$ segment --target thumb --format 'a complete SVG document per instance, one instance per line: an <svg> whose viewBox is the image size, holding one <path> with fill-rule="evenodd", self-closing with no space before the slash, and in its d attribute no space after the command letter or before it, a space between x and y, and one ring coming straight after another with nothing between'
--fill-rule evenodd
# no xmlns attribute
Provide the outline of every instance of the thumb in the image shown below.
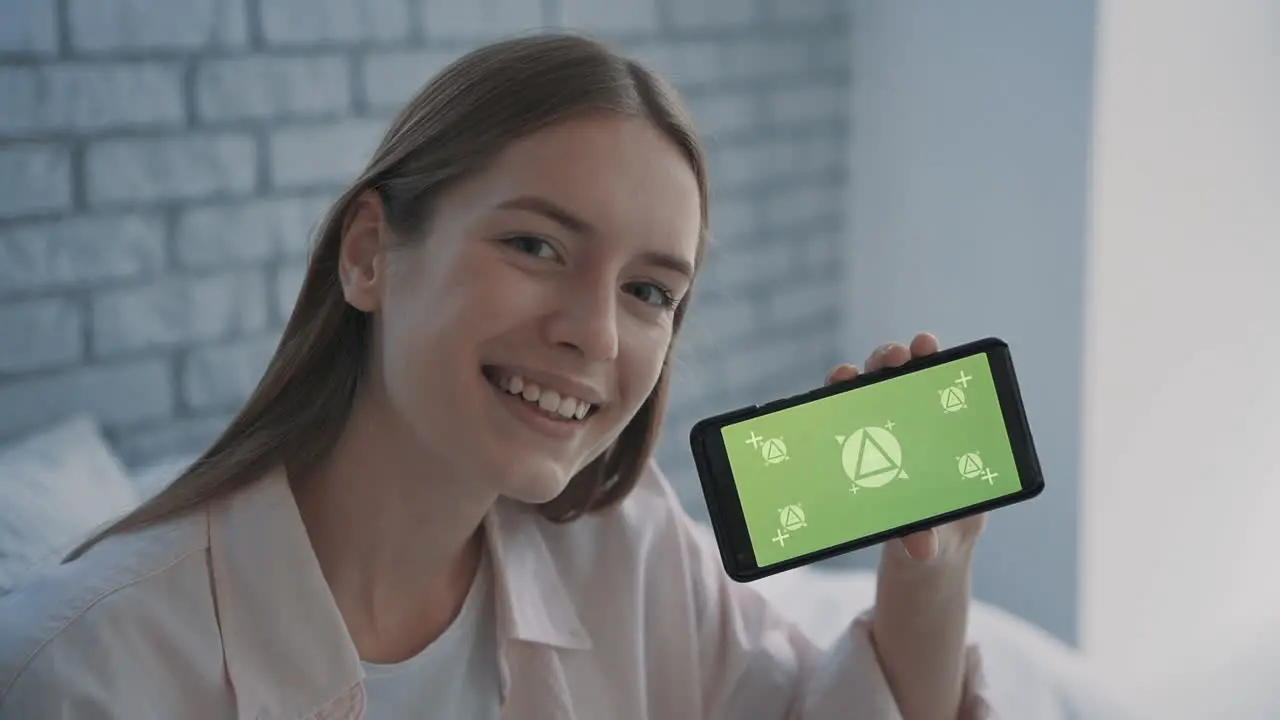
<svg viewBox="0 0 1280 720"><path fill-rule="evenodd" d="M902 538L903 547L909 557L915 560L925 562L932 560L937 555L939 548L939 538L936 529L931 529L913 533Z"/></svg>

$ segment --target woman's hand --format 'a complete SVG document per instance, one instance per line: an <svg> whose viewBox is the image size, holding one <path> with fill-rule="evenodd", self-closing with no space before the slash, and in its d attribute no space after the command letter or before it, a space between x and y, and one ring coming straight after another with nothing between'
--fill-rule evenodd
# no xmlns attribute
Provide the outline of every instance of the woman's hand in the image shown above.
<svg viewBox="0 0 1280 720"><path fill-rule="evenodd" d="M971 590L970 582L973 547L985 526L985 515L975 515L885 543L877 579L876 604L871 623L871 636L885 676L905 720L968 717L974 711L965 698L965 638ZM939 343L931 334L917 334L908 346L892 342L877 349L864 364L868 372L901 365L911 359L936 353ZM828 384L852 379L860 373L854 365L840 365L829 374Z"/></svg>
<svg viewBox="0 0 1280 720"><path fill-rule="evenodd" d="M904 554L910 559L927 563L944 562L949 558L968 556L967 552L956 552L970 549L985 526L987 520L984 513L949 523L936 528L915 533L891 542L886 550L886 560ZM867 373L886 367L897 367L913 359L937 353L939 346L937 339L929 333L918 333L908 346L898 343L888 343L877 348L869 357L864 365ZM827 384L851 380L859 375L858 367L846 364L838 366L828 374Z"/></svg>

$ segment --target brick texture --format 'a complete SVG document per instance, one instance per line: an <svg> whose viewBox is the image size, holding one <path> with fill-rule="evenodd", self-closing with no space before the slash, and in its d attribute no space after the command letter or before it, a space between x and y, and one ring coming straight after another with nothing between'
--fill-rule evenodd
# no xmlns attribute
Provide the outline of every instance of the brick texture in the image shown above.
<svg viewBox="0 0 1280 720"><path fill-rule="evenodd" d="M667 76L684 94L706 139L713 187L711 213L714 239L681 343L660 459L694 514L703 512L687 449L687 430L701 416L813 386L837 359L839 260L847 188L849 12L841 0L73 0L10 0L0 4L0 298L0 444L75 411L90 411L103 422L122 457L135 463L199 449L213 438L258 379L299 289L308 242L328 203L363 166L391 116L443 65L479 42L548 26L574 27L611 41Z"/></svg>
<svg viewBox="0 0 1280 720"><path fill-rule="evenodd" d="M250 137L232 134L192 135L151 138L109 138L90 143L85 153L84 180L89 204L96 206L156 203L173 200L189 200L247 195L254 187L257 167L255 145Z"/></svg>
<svg viewBox="0 0 1280 720"><path fill-rule="evenodd" d="M162 215L154 213L111 215L79 215L61 219L30 222L9 222L0 227L0 297L27 292L36 293L53 293L82 290L112 282L125 283L154 275L164 269L166 228Z"/></svg>
<svg viewBox="0 0 1280 720"><path fill-rule="evenodd" d="M350 78L346 58L334 55L315 57L246 57L210 60L198 66L195 79L196 108L199 119L206 122L252 119L281 120L312 117L340 116L350 111L351 99Z"/></svg>
<svg viewBox="0 0 1280 720"><path fill-rule="evenodd" d="M416 4L423 23L423 32L429 38L442 42L463 40L470 41L495 38L536 28L544 24L543 8L540 2L525 0L471 0L467 2L440 2L436 0L410 0Z"/></svg>
<svg viewBox="0 0 1280 720"><path fill-rule="evenodd" d="M115 53L164 50L175 51L192 51L207 48L235 48L244 46L249 38L245 0L69 0L65 0L67 16L68 44L74 49L90 53Z"/></svg>
<svg viewBox="0 0 1280 720"><path fill-rule="evenodd" d="M0 337L8 339L0 348L0 372L15 372L67 365L79 360L83 352L83 321L77 305L72 301L62 298L47 298L10 303L0 308Z"/></svg>
<svg viewBox="0 0 1280 720"><path fill-rule="evenodd" d="M272 45L305 47L309 46L403 41L409 34L411 25L409 21L410 0L259 0L261 29L266 42ZM462 7L472 4L459 2L457 6Z"/></svg>
<svg viewBox="0 0 1280 720"><path fill-rule="evenodd" d="M190 276L174 273L155 283L105 291L94 296L92 306L93 351L96 356L106 357L231 339L246 331L259 331L265 329L267 312L265 282L258 272L239 272L208 276Z"/></svg>
<svg viewBox="0 0 1280 720"><path fill-rule="evenodd" d="M40 56L52 56L58 50L56 5L46 0L5 0L5 4L0 10L0 54L28 54Z"/></svg>
<svg viewBox="0 0 1280 720"><path fill-rule="evenodd" d="M180 67L176 62L123 62L98 64L78 63L54 64L36 67L18 67L0 68L0 96L6 99L0 106L0 137L17 137L67 131L93 133L133 127L146 128L176 126L184 120L183 94Z"/></svg>
<svg viewBox="0 0 1280 720"><path fill-rule="evenodd" d="M70 210L73 200L71 151L65 145L49 143L0 144L0 221L25 215L50 213Z"/></svg>

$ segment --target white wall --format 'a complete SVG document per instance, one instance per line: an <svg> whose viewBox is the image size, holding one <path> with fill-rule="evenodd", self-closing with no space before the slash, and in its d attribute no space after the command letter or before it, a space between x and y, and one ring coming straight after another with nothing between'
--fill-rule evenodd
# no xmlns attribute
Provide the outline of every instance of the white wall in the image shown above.
<svg viewBox="0 0 1280 720"><path fill-rule="evenodd" d="M908 338L917 329L933 330L948 345L997 334L1010 341L1047 478L1046 492L1034 502L993 513L975 570L975 594L1028 618L1070 642L1076 637L1078 460L1083 265L1094 21L1092 1L971 0L963 3L925 3L896 0L853 0L852 189L849 212L847 336L850 356L860 361L872 347L887 340Z"/></svg>
<svg viewBox="0 0 1280 720"><path fill-rule="evenodd" d="M1275 525L1280 509L1280 186L1280 4L1272 0L1150 0L1146 2L1111 0L1101 5L1086 341L1081 575L1083 647L1136 694L1170 703L1169 717L1280 717L1280 690L1273 685L1280 659L1280 563ZM1253 663L1254 688L1240 685ZM1253 654L1248 664L1237 653L1247 646Z"/></svg>

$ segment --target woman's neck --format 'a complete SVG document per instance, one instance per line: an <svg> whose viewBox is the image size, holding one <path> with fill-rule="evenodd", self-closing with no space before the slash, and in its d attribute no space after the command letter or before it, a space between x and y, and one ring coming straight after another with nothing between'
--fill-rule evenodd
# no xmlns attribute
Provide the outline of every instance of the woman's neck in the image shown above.
<svg viewBox="0 0 1280 720"><path fill-rule="evenodd" d="M438 637L457 615L474 580L483 550L482 520L496 499L479 484L454 474L442 458L424 458L417 449L422 446L377 398L362 392L338 442L323 462L305 477L293 478L293 492L320 566L362 660L389 664L412 656Z"/></svg>

